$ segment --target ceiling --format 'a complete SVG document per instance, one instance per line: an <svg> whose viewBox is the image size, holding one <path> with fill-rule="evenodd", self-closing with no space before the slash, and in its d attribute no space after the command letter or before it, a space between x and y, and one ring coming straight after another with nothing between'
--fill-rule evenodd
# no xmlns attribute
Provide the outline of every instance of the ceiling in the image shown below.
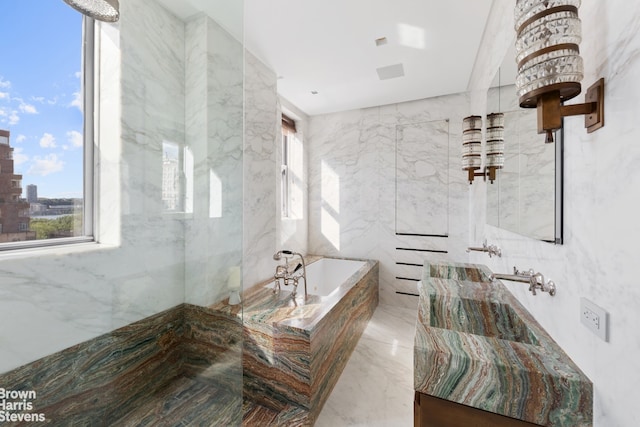
<svg viewBox="0 0 640 427"><path fill-rule="evenodd" d="M243 17L245 47L276 73L280 95L309 115L313 115L388 104L466 91L493 0L244 0L244 11L240 2L229 0L158 0L184 19L202 10L240 39ZM387 71L404 76L381 80L376 69L391 66ZM386 43L376 46L376 39L386 37Z"/></svg>

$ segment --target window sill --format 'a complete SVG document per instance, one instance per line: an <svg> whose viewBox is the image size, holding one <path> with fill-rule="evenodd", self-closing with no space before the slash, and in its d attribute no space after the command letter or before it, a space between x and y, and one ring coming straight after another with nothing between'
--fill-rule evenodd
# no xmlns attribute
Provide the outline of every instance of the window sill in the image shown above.
<svg viewBox="0 0 640 427"><path fill-rule="evenodd" d="M103 250L113 249L117 246L91 241L89 242L83 242L36 247L11 250L0 251L0 262L7 260L12 260L25 258L55 255L55 256L73 254L93 252Z"/></svg>

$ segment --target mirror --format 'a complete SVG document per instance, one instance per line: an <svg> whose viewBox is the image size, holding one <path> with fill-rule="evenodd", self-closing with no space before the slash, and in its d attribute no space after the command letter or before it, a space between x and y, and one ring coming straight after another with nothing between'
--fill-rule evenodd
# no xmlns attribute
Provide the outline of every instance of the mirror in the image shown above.
<svg viewBox="0 0 640 427"><path fill-rule="evenodd" d="M535 109L524 109L519 107L515 86L516 66L514 62L515 53L513 47L507 53L488 91L487 98L487 113L502 112L505 118L504 136L505 144L505 164L503 169L497 171L497 179L493 184L487 183L487 224L535 239L558 244L562 244L562 153L563 139L561 130L554 135L555 144L545 144L543 135L537 134L537 114Z"/></svg>

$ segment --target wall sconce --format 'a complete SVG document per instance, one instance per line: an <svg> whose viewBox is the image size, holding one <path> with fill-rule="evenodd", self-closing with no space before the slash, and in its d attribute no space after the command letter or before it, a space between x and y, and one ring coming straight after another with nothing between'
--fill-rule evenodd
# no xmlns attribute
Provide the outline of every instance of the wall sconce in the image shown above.
<svg viewBox="0 0 640 427"><path fill-rule="evenodd" d="M503 168L505 159L504 156L504 127L505 119L503 113L492 113L487 116L486 145L486 169L489 179L492 184L496 178L496 171Z"/></svg>
<svg viewBox="0 0 640 427"><path fill-rule="evenodd" d="M546 143L553 143L553 131L562 128L562 116L586 115L585 126L590 133L604 126L604 79L600 79L588 89L585 103L565 106L562 103L575 97L581 92L581 81L583 77L583 61L579 54L579 44L581 40L581 22L577 14L581 0L517 0L515 8L515 28L517 33L516 48L516 59L518 72L516 86L521 108L538 108L538 133L546 133Z"/></svg>
<svg viewBox="0 0 640 427"><path fill-rule="evenodd" d="M479 116L470 116L463 119L462 169L468 171L468 176L469 184L472 184L476 176L482 176L485 181L489 179L492 184L496 179L496 172L504 166L504 113L493 113L487 115L486 152L486 163L483 172L475 172L481 169L482 159L482 118Z"/></svg>
<svg viewBox="0 0 640 427"><path fill-rule="evenodd" d="M481 169L482 159L482 149L481 145L482 141L482 116L470 116L463 119L463 129L462 164L462 169L468 171L468 180L471 185L476 175L477 176L481 176L485 175L484 173L478 174L474 171Z"/></svg>

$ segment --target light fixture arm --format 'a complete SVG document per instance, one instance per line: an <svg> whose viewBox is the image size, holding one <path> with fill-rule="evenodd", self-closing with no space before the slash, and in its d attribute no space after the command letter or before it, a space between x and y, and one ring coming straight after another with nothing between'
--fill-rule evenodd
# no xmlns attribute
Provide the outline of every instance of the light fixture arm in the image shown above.
<svg viewBox="0 0 640 427"><path fill-rule="evenodd" d="M488 178L492 185L496 178L499 167L491 166L485 166L482 172L475 172L475 170L471 169L468 170L468 178L469 184L472 184L476 176L477 177L482 176L485 183Z"/></svg>
<svg viewBox="0 0 640 427"><path fill-rule="evenodd" d="M604 126L604 78L601 78L588 89L585 98L585 103L568 105L561 105L560 93L556 91L542 94L538 99L537 103L538 123L538 134L546 133L547 137L546 142L553 142L553 131L562 128L562 118L569 116L585 115L585 124L588 134Z"/></svg>

